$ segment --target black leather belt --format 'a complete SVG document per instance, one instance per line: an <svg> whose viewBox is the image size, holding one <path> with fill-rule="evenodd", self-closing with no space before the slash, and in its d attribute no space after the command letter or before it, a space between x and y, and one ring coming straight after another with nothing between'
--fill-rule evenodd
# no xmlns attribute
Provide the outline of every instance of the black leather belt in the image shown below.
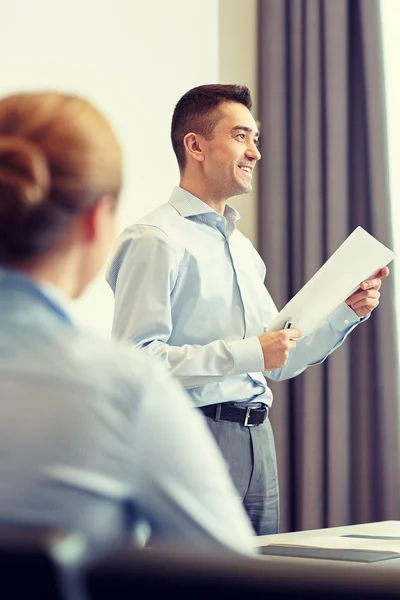
<svg viewBox="0 0 400 600"><path fill-rule="evenodd" d="M261 407L256 405L252 406L248 405L242 407L231 403L220 403L199 407L205 416L212 418L216 421L220 420L224 420L241 423L243 425L248 427L262 424L268 416L269 408L265 405Z"/></svg>

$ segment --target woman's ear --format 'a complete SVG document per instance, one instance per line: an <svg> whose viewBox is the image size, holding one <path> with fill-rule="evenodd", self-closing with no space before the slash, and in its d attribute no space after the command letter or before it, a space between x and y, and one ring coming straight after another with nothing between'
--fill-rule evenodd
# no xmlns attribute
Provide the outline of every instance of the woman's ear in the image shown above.
<svg viewBox="0 0 400 600"><path fill-rule="evenodd" d="M86 241L91 242L97 239L104 239L104 232L110 232L110 226L115 222L115 199L110 195L107 194L100 197L94 205L82 213L81 217L82 221L82 230Z"/></svg>

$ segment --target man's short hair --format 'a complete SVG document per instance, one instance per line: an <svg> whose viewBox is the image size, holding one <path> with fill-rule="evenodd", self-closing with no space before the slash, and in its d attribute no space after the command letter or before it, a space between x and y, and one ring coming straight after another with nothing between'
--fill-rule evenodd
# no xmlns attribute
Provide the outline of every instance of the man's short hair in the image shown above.
<svg viewBox="0 0 400 600"><path fill-rule="evenodd" d="M171 129L171 140L180 170L183 171L186 165L186 154L183 139L190 132L198 133L206 139L211 139L214 127L223 116L217 108L224 102L234 102L242 104L250 110L252 106L252 101L249 89L245 86L222 84L210 84L196 87L188 91L176 104L173 115Z"/></svg>

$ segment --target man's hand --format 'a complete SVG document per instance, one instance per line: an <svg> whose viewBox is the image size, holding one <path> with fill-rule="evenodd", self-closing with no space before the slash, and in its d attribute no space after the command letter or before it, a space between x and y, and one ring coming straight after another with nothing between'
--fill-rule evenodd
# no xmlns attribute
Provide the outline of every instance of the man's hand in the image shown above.
<svg viewBox="0 0 400 600"><path fill-rule="evenodd" d="M351 307L358 317L364 317L378 306L379 302L380 294L379 290L382 284L382 279L387 277L390 273L389 268L385 266L381 269L370 279L361 283L359 289L346 299L346 303Z"/></svg>
<svg viewBox="0 0 400 600"><path fill-rule="evenodd" d="M300 329L293 328L271 332L267 332L259 336L258 336L262 349L264 357L264 370L274 370L282 367L287 363L290 351L296 347L296 339L301 337L302 333Z"/></svg>

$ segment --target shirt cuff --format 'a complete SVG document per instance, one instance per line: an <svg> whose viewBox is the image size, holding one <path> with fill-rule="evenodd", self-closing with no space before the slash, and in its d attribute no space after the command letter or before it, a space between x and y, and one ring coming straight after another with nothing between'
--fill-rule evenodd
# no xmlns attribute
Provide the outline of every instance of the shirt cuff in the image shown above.
<svg viewBox="0 0 400 600"><path fill-rule="evenodd" d="M358 317L354 311L344 302L343 302L328 319L328 320L331 325L335 330L345 332L352 328L359 323L367 319L369 315L365 317Z"/></svg>
<svg viewBox="0 0 400 600"><path fill-rule="evenodd" d="M244 374L250 372L262 372L264 369L264 358L260 342L257 336L228 343L227 345L234 359L234 375Z"/></svg>

